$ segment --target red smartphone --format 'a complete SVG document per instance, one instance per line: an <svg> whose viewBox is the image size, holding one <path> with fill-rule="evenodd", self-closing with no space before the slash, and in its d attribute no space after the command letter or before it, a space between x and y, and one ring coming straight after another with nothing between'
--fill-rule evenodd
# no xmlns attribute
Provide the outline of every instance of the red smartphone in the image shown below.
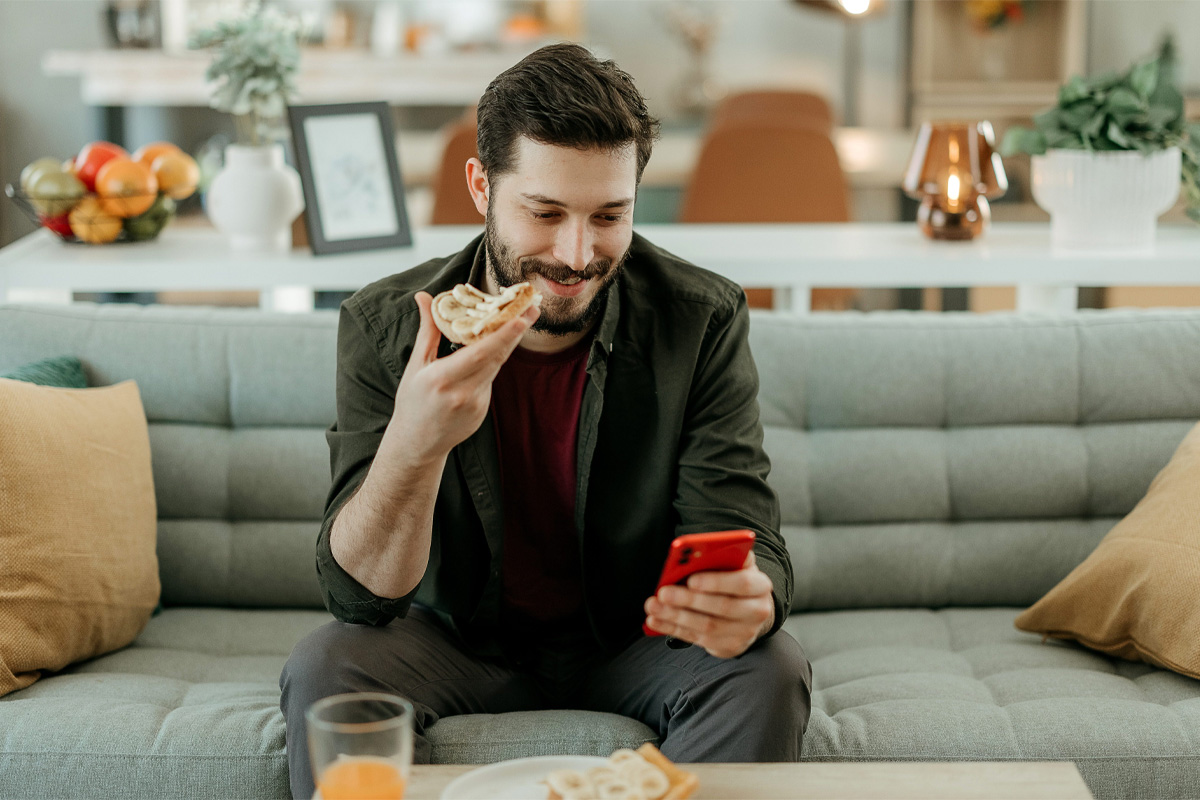
<svg viewBox="0 0 1200 800"><path fill-rule="evenodd" d="M696 572L709 571L734 571L742 568L755 543L755 534L751 531L743 529L709 533L685 534L674 539L655 592L665 586L684 584L689 576ZM664 635L643 623L643 631L650 636Z"/></svg>

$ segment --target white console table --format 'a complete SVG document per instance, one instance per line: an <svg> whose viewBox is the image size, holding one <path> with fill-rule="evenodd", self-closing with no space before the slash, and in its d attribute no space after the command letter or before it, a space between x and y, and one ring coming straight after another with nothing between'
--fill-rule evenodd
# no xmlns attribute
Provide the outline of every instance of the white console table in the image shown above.
<svg viewBox="0 0 1200 800"><path fill-rule="evenodd" d="M1200 226L1160 226L1156 248L1148 254L1055 254L1050 248L1047 224L995 223L983 238L965 243L929 241L910 223L850 223L842 224L715 225L642 225L637 231L665 249L747 286L775 287L777 308L807 312L811 287L949 287L1016 286L1018 310L1075 310L1078 287L1119 285L1174 286L1200 285ZM321 257L299 249L278 256L233 253L221 235L209 227L170 226L155 242L97 246L64 244L47 231L37 231L0 250L0 302L71 302L73 292L144 292L186 290L259 290L262 307L300 312L312 308L314 290L352 291L385 276L460 250L481 228L450 226L416 229L412 247Z"/></svg>

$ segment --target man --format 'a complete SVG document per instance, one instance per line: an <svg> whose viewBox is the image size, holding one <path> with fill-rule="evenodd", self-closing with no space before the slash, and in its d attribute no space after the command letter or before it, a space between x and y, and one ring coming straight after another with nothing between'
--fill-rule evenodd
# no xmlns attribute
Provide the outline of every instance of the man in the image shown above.
<svg viewBox="0 0 1200 800"><path fill-rule="evenodd" d="M435 260L366 287L342 304L338 342L337 421L328 433L334 477L316 557L327 605L336 618L296 646L280 680L294 796L309 797L313 787L304 732L304 710L320 697L348 691L388 691L407 697L416 707L416 762L430 759L424 731L442 716L551 708L591 709L632 716L659 732L663 753L677 761L797 761L810 707L811 669L796 640L778 631L789 609L793 576L779 529L778 501L768 486L744 293L734 284L661 251L631 231L636 190L657 130L628 74L574 44L542 48L494 80L478 103L479 157L466 165L469 190L486 223L485 233L452 258ZM543 296L542 306L461 350L442 340L431 318L431 296L465 281L490 292L528 279ZM678 534L739 528L756 531L755 550L740 571L698 573L684 586L653 593L671 541ZM646 637L642 623L671 637Z"/></svg>

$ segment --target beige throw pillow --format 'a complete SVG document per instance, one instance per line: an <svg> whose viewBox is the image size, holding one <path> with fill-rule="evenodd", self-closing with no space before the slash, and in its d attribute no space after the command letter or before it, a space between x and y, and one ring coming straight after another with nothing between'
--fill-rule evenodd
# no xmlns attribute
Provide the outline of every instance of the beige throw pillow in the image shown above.
<svg viewBox="0 0 1200 800"><path fill-rule="evenodd" d="M59 670L71 663L109 652L129 644L146 625L160 593L156 553L156 510L147 424L137 385L132 380L109 387L86 389L53 388L0 378L0 696L32 684L43 672Z"/></svg>
<svg viewBox="0 0 1200 800"><path fill-rule="evenodd" d="M1190 431L1137 506L1107 534L1092 554L1046 595L1014 620L1019 629L1063 639L1072 639L1092 649L1131 660L1140 660L1200 679L1200 424Z"/></svg>

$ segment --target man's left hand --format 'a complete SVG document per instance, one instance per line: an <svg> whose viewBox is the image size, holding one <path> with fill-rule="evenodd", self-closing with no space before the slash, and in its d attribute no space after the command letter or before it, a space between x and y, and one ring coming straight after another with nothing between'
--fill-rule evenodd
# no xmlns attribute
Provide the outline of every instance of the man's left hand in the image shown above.
<svg viewBox="0 0 1200 800"><path fill-rule="evenodd" d="M699 572L689 577L686 586L670 586L662 588L644 603L648 627L704 648L711 655L722 658L732 658L742 654L761 636L771 629L775 617L771 579L756 567L752 551L741 570Z"/></svg>

